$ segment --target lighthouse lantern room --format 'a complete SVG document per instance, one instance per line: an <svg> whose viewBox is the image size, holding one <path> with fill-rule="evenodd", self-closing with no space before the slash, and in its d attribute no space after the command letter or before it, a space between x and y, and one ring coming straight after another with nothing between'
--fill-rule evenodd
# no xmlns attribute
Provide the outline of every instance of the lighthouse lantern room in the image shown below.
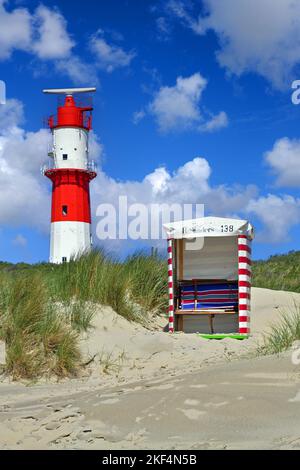
<svg viewBox="0 0 300 470"><path fill-rule="evenodd" d="M50 262L56 263L66 262L84 252L90 250L92 242L91 229L91 214L89 184L96 176L95 163L89 160L88 138L92 122L92 107L90 102L84 105L78 99L79 94L95 92L96 88L71 88L67 89L51 89L43 90L44 93L63 95L63 103L58 104L56 116L48 117L48 125L52 133L52 148L48 154L52 162L44 169L44 173L52 182L51 234L50 239Z"/></svg>

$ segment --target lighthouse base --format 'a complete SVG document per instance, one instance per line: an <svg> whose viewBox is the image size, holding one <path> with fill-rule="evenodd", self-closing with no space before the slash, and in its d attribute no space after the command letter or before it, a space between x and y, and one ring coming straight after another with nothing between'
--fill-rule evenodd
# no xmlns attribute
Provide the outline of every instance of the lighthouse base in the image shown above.
<svg viewBox="0 0 300 470"><path fill-rule="evenodd" d="M49 261L57 264L70 261L70 259L90 250L91 248L91 223L71 221L59 221L57 222L51 222L50 258Z"/></svg>

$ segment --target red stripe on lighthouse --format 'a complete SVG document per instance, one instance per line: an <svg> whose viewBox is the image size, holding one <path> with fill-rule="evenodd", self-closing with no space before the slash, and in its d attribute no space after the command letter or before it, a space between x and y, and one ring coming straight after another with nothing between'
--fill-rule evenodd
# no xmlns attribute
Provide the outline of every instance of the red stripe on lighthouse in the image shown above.
<svg viewBox="0 0 300 470"><path fill-rule="evenodd" d="M66 95L64 105L57 108L57 117L51 116L48 120L48 124L51 129L62 127L76 127L83 128L89 131L91 128L91 115L87 116L87 113L89 113L93 110L92 106L77 106L75 100L73 96L67 96Z"/></svg>
<svg viewBox="0 0 300 470"><path fill-rule="evenodd" d="M54 169L45 171L45 175L52 180L53 185L52 190L52 199L51 222L72 221L91 223L90 197L89 188L89 182L97 175L94 173L89 171L74 169Z"/></svg>

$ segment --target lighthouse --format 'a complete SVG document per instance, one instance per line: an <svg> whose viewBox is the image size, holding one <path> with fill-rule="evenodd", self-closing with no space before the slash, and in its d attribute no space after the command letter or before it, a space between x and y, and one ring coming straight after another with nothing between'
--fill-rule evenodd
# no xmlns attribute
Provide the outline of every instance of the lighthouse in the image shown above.
<svg viewBox="0 0 300 470"><path fill-rule="evenodd" d="M48 125L52 134L52 144L49 150L50 163L43 171L44 175L50 179L52 184L51 230L50 241L50 263L66 263L72 258L90 250L92 245L91 222L90 193L89 187L91 180L97 176L94 162L89 160L89 153L88 140L92 122L92 107L91 102L82 103L82 97L90 96L81 94L95 92L96 88L70 88L68 89L47 89L42 92L59 95L57 114L48 118Z"/></svg>

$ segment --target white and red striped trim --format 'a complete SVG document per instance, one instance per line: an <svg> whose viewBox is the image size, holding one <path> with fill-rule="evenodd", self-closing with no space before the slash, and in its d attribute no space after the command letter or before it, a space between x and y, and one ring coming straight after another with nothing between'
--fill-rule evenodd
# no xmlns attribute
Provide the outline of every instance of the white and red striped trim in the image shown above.
<svg viewBox="0 0 300 470"><path fill-rule="evenodd" d="M251 287L251 240L245 235L238 235L238 289L239 311L239 333L247 335L250 333L250 309Z"/></svg>
<svg viewBox="0 0 300 470"><path fill-rule="evenodd" d="M172 239L168 239L168 281L169 303L168 313L169 317L169 332L173 333L174 331L174 303L173 276L173 246Z"/></svg>

